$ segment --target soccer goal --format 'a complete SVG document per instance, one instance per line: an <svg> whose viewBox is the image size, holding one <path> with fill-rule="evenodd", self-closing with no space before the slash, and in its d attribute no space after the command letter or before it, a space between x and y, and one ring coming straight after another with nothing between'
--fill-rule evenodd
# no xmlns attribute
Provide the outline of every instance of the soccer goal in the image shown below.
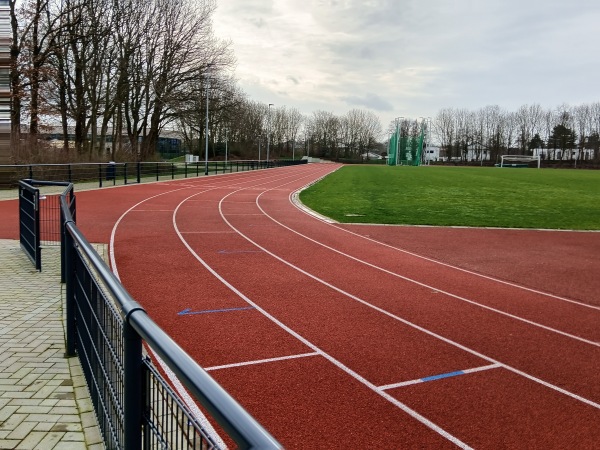
<svg viewBox="0 0 600 450"><path fill-rule="evenodd" d="M496 164L496 166L501 167L529 167L529 164L533 162L537 162L537 168L539 169L541 165L541 160L540 155L528 156L530 155L502 155L500 164Z"/></svg>

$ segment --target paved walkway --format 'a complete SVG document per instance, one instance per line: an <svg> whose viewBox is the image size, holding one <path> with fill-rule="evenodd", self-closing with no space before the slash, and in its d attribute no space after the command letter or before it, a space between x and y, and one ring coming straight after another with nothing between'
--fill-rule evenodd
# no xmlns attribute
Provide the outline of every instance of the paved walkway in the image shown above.
<svg viewBox="0 0 600 450"><path fill-rule="evenodd" d="M63 315L64 287L60 282L59 246L43 248L43 271L39 274L21 249L18 241L0 239L0 449L100 449L104 448L90 398L78 358L65 358L65 340Z"/></svg>

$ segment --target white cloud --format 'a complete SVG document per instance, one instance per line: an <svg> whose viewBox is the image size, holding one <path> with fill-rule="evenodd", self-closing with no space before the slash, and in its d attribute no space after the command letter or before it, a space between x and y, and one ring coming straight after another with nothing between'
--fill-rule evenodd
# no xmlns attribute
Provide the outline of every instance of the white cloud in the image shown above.
<svg viewBox="0 0 600 450"><path fill-rule="evenodd" d="M238 62L236 73L242 87L254 100L299 108L305 115L320 109L343 115L354 107L370 109L381 117L383 127L396 116L414 117L433 116L443 107L465 107L474 109L494 103L513 111L524 103L539 103L550 108L566 101L573 104L600 100L600 87L595 80L600 68L595 49L600 35L597 25L600 15L600 3L595 0L574 0L570 2L531 0L426 0L220 0L213 24L218 37L231 39Z"/></svg>

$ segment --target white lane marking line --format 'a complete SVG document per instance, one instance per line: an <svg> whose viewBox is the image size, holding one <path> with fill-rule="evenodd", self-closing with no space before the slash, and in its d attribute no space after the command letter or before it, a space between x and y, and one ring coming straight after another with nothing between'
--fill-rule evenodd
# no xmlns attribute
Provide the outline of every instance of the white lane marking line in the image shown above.
<svg viewBox="0 0 600 450"><path fill-rule="evenodd" d="M490 370L490 369L501 368L501 365L497 364L493 364L484 366L452 372L447 374L441 374L436 376L424 377L417 379L401 382L380 386L379 389L383 390L387 390L431 381L437 379L442 379L447 378L453 376L458 376L473 373Z"/></svg>
<svg viewBox="0 0 600 450"><path fill-rule="evenodd" d="M184 401L194 417L200 422L204 430L215 442L219 448L227 449L228 448L220 436L216 431L203 412L198 407L196 403L187 392L187 391L178 378L154 350L148 346L149 349L172 383L174 388L178 394Z"/></svg>
<svg viewBox="0 0 600 450"><path fill-rule="evenodd" d="M244 238L257 247L281 262L290 267L339 293L381 313L445 342L481 358L493 364L501 364L504 368L556 391L594 407L600 410L600 404L559 387L512 367L452 340L435 333L372 304L337 287L316 276L309 273L287 261L271 252L254 241L237 229L223 216L223 219ZM222 212L219 203L219 208L222 215ZM234 192L227 195L232 195Z"/></svg>
<svg viewBox="0 0 600 450"><path fill-rule="evenodd" d="M424 256L411 252L407 250L390 245L366 236L361 235L352 231L344 229L336 224L330 224L343 231L362 238L369 241L389 248L415 257L420 259L460 271L499 283L504 284L519 289L525 290L534 293L579 306L600 311L600 306L587 304L576 300L570 299L524 286L514 283L496 278L446 263Z"/></svg>
<svg viewBox="0 0 600 450"><path fill-rule="evenodd" d="M350 376L390 402L415 419L447 439L459 447L466 449L470 449L470 447L428 419L409 407L388 394L380 390L376 386L330 355L284 324L246 296L221 276L197 254L178 232L176 218L179 204L173 215L173 227L183 243L194 257L214 276L233 292L248 303L253 306L266 317L313 350L321 355ZM235 230L223 215L222 218L226 222ZM219 203L219 209L222 215L221 203ZM235 191L224 197L224 198L236 192ZM184 199L180 205L184 203Z"/></svg>
<svg viewBox="0 0 600 450"><path fill-rule="evenodd" d="M227 447L220 436L214 429L206 417L197 406L195 400L191 398L187 391L182 385L178 378L152 349L148 347L155 357L157 362L160 364L175 390L196 418L210 435L219 447L226 449ZM118 227L127 214L133 211L136 207L145 202L160 196L187 189L183 187L164 192L148 197L134 205L122 214L116 222L112 229L109 244L109 257L112 271L120 282L120 278L116 262L114 247L116 232ZM205 189L193 195L197 195L211 191L212 189ZM270 176L265 178L269 179L274 177ZM237 184L238 187L242 182ZM169 211L174 214L173 210Z"/></svg>
<svg viewBox="0 0 600 450"><path fill-rule="evenodd" d="M259 200L262 194L257 197L256 202L257 206L263 213L267 217L280 226L307 240L359 263L406 281L448 296L456 299L510 318L555 333L595 346L600 347L600 342L590 340L550 327L486 305L477 302L441 289L410 278L360 259L329 246L321 242L311 238L281 223L264 211L260 205Z"/></svg>
<svg viewBox="0 0 600 450"><path fill-rule="evenodd" d="M342 231L377 244L415 257L430 262L493 281L499 283L545 296L591 309L600 310L600 306L592 305L531 288L466 269L412 252L377 240L360 234L344 228L343 225L368 225L366 224L341 224L317 213L309 208L300 201L299 196L302 191L311 186L311 183L290 194L289 199L290 203L302 212ZM555 231L553 230L541 230L544 231ZM449 227L453 229L459 227ZM506 228L496 228L501 230ZM557 231L565 231L563 230L554 230Z"/></svg>
<svg viewBox="0 0 600 450"><path fill-rule="evenodd" d="M212 426L202 411L197 407L196 403L187 392L187 391L182 385L178 378L172 371L154 351L151 347L147 346L169 379L172 385L180 397L193 414L196 419L200 422L206 431L217 444L225 449L227 448L224 442L220 436ZM157 197L174 192L179 191L186 188L181 188L162 193L149 197L133 206L122 214L113 227L110 238L109 247L110 260L113 273L120 282L120 278L114 254L114 243L116 231L118 226L127 214L140 204Z"/></svg>
<svg viewBox="0 0 600 450"><path fill-rule="evenodd" d="M203 370L210 371L233 368L245 366L262 364L266 363L283 361L308 357L315 356L320 356L319 352L311 352L302 354L292 355L281 357L277 357L258 360L227 364L223 365L207 367Z"/></svg>

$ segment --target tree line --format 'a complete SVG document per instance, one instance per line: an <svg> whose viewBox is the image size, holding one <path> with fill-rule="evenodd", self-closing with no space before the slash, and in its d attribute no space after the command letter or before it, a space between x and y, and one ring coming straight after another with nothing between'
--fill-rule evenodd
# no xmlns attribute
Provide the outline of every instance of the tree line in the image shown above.
<svg viewBox="0 0 600 450"><path fill-rule="evenodd" d="M385 150L380 119L370 111L354 109L341 116L320 110L304 116L297 108L280 105L269 105L251 100L235 81L235 58L229 42L216 38L212 30L212 17L217 6L216 0L23 0L9 0L12 37L10 52L11 118L11 147L15 163L50 151L43 143L49 126L61 130L57 152L66 160L80 159L145 160L154 158L159 138L175 131L186 152L203 154L207 128L211 158L218 158L226 145L231 154L246 158L266 157L267 146L273 158L308 155L338 159L355 159L371 149ZM599 160L600 102L572 107L563 105L548 111L537 105L524 105L513 113L492 105L476 110L444 108L432 120L430 142L437 142L450 157L463 159L475 149L476 158L496 159L506 153L528 154L541 147L546 158L588 157ZM568 149L586 149L590 152L567 153Z"/></svg>
<svg viewBox="0 0 600 450"><path fill-rule="evenodd" d="M65 159L126 159L145 160L154 158L159 137L171 130L180 138L185 151L201 154L207 127L212 158L217 157L226 141L231 153L254 158L269 145L274 157L290 156L299 151L322 155L352 157L376 141L380 133L379 119L372 113L354 109L342 118L321 110L305 117L297 109L279 105L275 107L251 100L237 85L234 75L235 58L230 43L216 38L212 30L212 17L216 8L216 0L24 0L9 0L12 33L10 82L12 97L11 120L11 145L14 162L35 158L50 149L43 143L49 127L61 129L58 152Z"/></svg>
<svg viewBox="0 0 600 450"><path fill-rule="evenodd" d="M545 159L591 159L596 161L600 160L600 102L571 106L563 104L554 109L544 109L538 104L524 105L514 112L506 111L497 106L488 106L474 111L465 109L445 108L439 111L432 124L435 141L444 149L449 158L465 159L468 154L473 155L475 160L488 159L495 161L503 154L533 155L534 150Z"/></svg>

